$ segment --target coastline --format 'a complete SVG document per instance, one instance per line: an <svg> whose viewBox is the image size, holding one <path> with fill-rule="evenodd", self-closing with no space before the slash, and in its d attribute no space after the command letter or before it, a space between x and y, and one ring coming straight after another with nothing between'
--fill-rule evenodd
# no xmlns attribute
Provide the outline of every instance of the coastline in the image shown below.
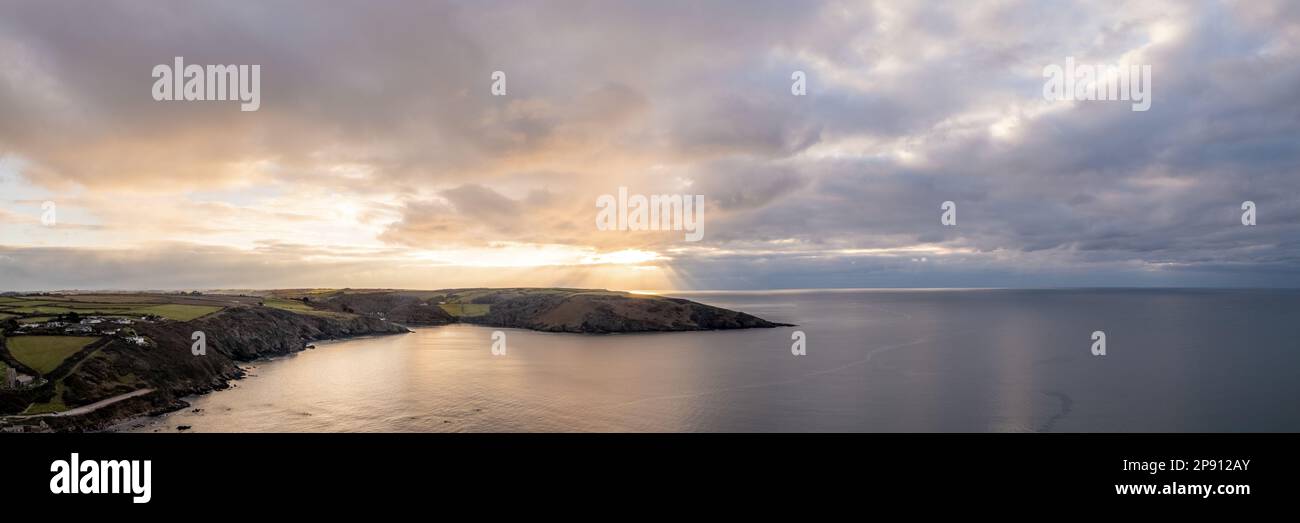
<svg viewBox="0 0 1300 523"><path fill-rule="evenodd" d="M435 291L349 290L324 292L272 291L262 295L140 295L140 301L175 303L171 307L223 307L216 311L174 321L157 315L138 320L122 333L89 325L105 325L106 312L122 302L123 296L44 295L40 298L18 297L17 301L43 299L72 305L74 312L64 313L34 329L10 325L12 330L41 335L62 335L49 330L80 321L75 328L92 331L98 338L49 376L50 381L16 399L0 418L0 432L97 431L119 429L143 416L156 416L189 408L194 397L231 388L250 373L248 363L290 355L329 342L412 332L411 326L432 327L461 323L478 327L574 334L639 334L789 327L744 313L679 298L636 295L611 290L528 288L487 289L476 288ZM48 412L26 416L21 408L39 404ZM164 312L178 314L186 310L169 309Z"/></svg>
<svg viewBox="0 0 1300 523"><path fill-rule="evenodd" d="M235 387L235 383L258 375L249 375L249 371L256 368L255 363L281 360L296 356L301 352L329 346L342 342L370 338L404 335L412 333L410 326L395 324L406 329L406 332L383 333L371 333L352 336L307 340L302 349L286 354L263 356L250 360L240 362L240 374L227 380L224 387L214 387L208 390L182 396L174 400L174 408L160 409L145 413L134 414L112 421L106 427L86 432L114 433L128 431L123 429L137 428L133 425L139 420L159 417L163 415L184 410L192 406L191 400Z"/></svg>
<svg viewBox="0 0 1300 523"><path fill-rule="evenodd" d="M107 398L95 403L71 408L67 411L32 415L0 416L0 432L123 432L122 428L129 427L140 420L183 410L192 406L190 400L234 387L236 383L250 377L248 371L257 366L251 364L263 361L273 361L293 356L304 351L351 340L408 334L412 332L408 326L393 324L403 328L405 332L370 332L352 336L330 337L305 340L301 348L282 354L263 355L249 360L236 360L237 372L208 387L174 398L163 398L156 395L167 393L163 390L146 388L121 395L119 400L99 406L87 412L69 415L65 413L117 398Z"/></svg>

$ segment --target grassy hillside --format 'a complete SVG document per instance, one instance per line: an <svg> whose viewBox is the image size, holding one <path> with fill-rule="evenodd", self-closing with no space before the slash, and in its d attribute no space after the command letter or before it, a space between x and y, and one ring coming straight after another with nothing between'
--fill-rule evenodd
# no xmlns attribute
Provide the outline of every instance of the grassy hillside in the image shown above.
<svg viewBox="0 0 1300 523"><path fill-rule="evenodd" d="M47 374L59 366L62 362L85 346L99 338L93 337L69 336L15 336L7 338L7 343L10 354L19 361L43 374Z"/></svg>
<svg viewBox="0 0 1300 523"><path fill-rule="evenodd" d="M408 325L436 325L458 322L556 332L598 333L676 331L774 327L781 326L744 313L719 308L687 300L598 289L540 288L463 288L426 291L385 290L346 290L335 292L314 291L310 294L295 290L278 296L293 296L314 308L330 309L382 318Z"/></svg>

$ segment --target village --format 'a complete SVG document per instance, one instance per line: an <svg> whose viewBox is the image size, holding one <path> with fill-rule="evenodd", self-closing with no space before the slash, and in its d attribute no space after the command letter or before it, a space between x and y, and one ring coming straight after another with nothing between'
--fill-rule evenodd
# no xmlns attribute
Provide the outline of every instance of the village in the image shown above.
<svg viewBox="0 0 1300 523"><path fill-rule="evenodd" d="M17 335L64 335L87 336L117 336L141 346L147 344L147 340L141 336L137 335L131 326L138 322L156 322L164 319L155 315L149 315L132 318L91 315L83 317L76 312L70 312L42 322L24 322L20 318L13 333Z"/></svg>
<svg viewBox="0 0 1300 523"><path fill-rule="evenodd" d="M43 316L39 314L28 314L7 319L0 333L7 333L12 336L85 337L101 337L112 336L140 346L148 346L150 342L147 338L138 334L132 326L141 323L149 323L163 321L162 317L151 314L135 317L129 317L102 315L82 315L74 311L54 316ZM20 390L38 388L48 381L40 375L35 376L21 372L0 360L0 390Z"/></svg>

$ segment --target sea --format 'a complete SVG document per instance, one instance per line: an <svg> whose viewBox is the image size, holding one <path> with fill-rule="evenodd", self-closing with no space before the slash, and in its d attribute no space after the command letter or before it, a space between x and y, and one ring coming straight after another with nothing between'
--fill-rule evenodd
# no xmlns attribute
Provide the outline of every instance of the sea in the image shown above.
<svg viewBox="0 0 1300 523"><path fill-rule="evenodd" d="M316 348L286 357L247 363L249 376L230 389L190 398L191 407L165 415L130 420L116 429L130 432L308 432L1300 432L1300 290L1106 289L1005 290L1001 289L846 289L675 293L669 294L751 314L793 327L722 331L601 335L559 334L465 325L414 328L414 333L317 343Z"/></svg>

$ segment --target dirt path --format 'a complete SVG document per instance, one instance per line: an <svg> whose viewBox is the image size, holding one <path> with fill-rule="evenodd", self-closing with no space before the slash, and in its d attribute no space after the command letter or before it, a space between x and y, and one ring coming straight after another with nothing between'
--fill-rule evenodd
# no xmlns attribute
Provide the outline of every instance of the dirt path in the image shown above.
<svg viewBox="0 0 1300 523"><path fill-rule="evenodd" d="M60 417L63 416L74 416L89 413L108 405L121 401L153 392L154 389L146 388L108 398L94 403L60 412L28 415L20 415L6 416L9 418L32 418L50 416Z"/></svg>
<svg viewBox="0 0 1300 523"><path fill-rule="evenodd" d="M88 413L108 405L124 400L153 392L155 389L146 388L119 395L87 405L52 414L54 416L73 416Z"/></svg>

